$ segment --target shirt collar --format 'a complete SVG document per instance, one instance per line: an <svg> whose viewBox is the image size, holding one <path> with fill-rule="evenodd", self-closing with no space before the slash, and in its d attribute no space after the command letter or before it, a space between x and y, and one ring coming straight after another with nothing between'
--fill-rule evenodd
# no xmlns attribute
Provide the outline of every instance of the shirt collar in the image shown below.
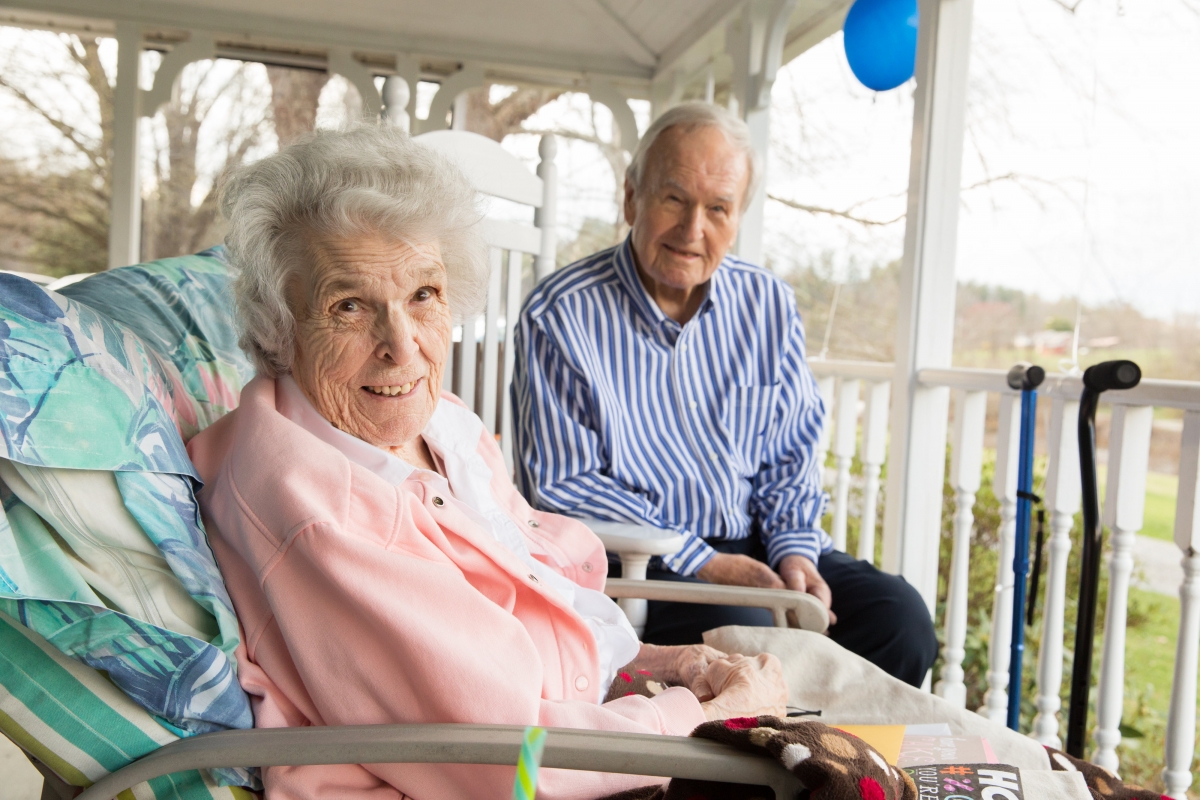
<svg viewBox="0 0 1200 800"><path fill-rule="evenodd" d="M631 299L634 307L651 325L658 327L666 323L678 326L677 322L666 316L645 288L637 272L635 256L632 246L632 233L616 249L614 263L618 279ZM726 256L710 279L706 296L693 319L697 319L712 310L721 299L725 291L725 272Z"/></svg>

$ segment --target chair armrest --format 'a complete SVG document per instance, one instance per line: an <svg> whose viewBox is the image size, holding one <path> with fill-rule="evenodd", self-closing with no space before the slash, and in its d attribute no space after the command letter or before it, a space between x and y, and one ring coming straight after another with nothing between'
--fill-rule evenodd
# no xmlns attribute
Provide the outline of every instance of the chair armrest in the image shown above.
<svg viewBox="0 0 1200 800"><path fill-rule="evenodd" d="M786 611L793 610L801 629L823 633L829 626L828 611L821 601L809 594L783 589L768 589L711 584L650 580L607 579L604 591L611 598L638 598L650 600L767 608L773 611L777 627L787 627Z"/></svg>
<svg viewBox="0 0 1200 800"><path fill-rule="evenodd" d="M600 538L607 551L620 554L665 555L677 552L683 545L684 537L676 533L651 526L589 519L579 519L585 524Z"/></svg>
<svg viewBox="0 0 1200 800"><path fill-rule="evenodd" d="M108 800L123 791L146 780L175 772L202 768L363 763L422 763L514 765L517 761L525 729L519 726L459 724L414 724L262 729L205 734L176 741L103 778L82 793L77 800ZM778 798L794 798L803 785L775 760L712 741L682 737L549 728L541 767L641 775L664 776L770 786Z"/></svg>

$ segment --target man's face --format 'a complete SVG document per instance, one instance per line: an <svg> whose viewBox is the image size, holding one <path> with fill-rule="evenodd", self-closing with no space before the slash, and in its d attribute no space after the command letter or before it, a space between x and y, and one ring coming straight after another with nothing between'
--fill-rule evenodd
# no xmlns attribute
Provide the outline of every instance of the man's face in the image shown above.
<svg viewBox="0 0 1200 800"><path fill-rule="evenodd" d="M661 133L648 153L641 187L625 186L625 218L632 229L632 245L644 276L661 287L688 292L708 281L735 240L749 177L746 156L735 147L718 128L709 126L688 130L676 126Z"/></svg>

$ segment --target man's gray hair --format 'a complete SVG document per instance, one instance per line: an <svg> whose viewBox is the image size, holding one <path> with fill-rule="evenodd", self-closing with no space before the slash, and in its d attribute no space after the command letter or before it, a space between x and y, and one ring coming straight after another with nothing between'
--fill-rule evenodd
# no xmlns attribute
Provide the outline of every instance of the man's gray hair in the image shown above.
<svg viewBox="0 0 1200 800"><path fill-rule="evenodd" d="M290 372L296 323L286 298L287 284L297 270L312 267L314 238L352 238L377 234L401 242L438 242L447 274L447 299L456 321L477 313L485 301L490 267L486 247L479 231L476 192L463 173L442 156L393 126L362 124L339 131L317 131L273 155L227 172L221 191L221 208L230 225L225 241L232 264L238 270L232 286L240 344L264 376L273 377Z"/></svg>
<svg viewBox="0 0 1200 800"><path fill-rule="evenodd" d="M752 145L750 131L746 123L722 107L697 101L684 103L671 108L654 121L641 139L626 172L626 180L640 193L643 188L642 182L646 171L647 154L659 136L670 128L679 127L687 131L708 127L714 127L721 131L731 143L745 155L747 163L748 179L746 192L742 200L743 208L754 195L763 174L762 159Z"/></svg>

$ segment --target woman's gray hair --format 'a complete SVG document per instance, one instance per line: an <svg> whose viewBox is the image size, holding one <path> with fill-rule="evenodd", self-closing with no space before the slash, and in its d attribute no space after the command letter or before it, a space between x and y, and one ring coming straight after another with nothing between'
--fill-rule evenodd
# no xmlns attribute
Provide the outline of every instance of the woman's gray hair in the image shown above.
<svg viewBox="0 0 1200 800"><path fill-rule="evenodd" d="M339 131L317 131L273 155L227 172L221 191L221 208L230 225L225 241L232 264L238 271L232 285L240 344L264 376L273 377L290 372L296 323L285 297L289 277L312 262L313 237L350 238L376 234L404 242L437 241L447 273L447 299L456 321L477 313L485 302L490 267L486 247L479 231L476 192L462 172L442 156L394 126L362 124Z"/></svg>
<svg viewBox="0 0 1200 800"><path fill-rule="evenodd" d="M722 107L703 102L695 101L680 104L669 109L652 123L641 139L626 172L626 181L640 193L644 188L642 182L645 177L647 154L659 136L669 128L680 127L688 131L708 127L714 127L721 131L731 143L745 155L747 163L748 179L746 192L742 200L743 207L753 197L763 173L761 157L752 145L750 131L746 123Z"/></svg>

